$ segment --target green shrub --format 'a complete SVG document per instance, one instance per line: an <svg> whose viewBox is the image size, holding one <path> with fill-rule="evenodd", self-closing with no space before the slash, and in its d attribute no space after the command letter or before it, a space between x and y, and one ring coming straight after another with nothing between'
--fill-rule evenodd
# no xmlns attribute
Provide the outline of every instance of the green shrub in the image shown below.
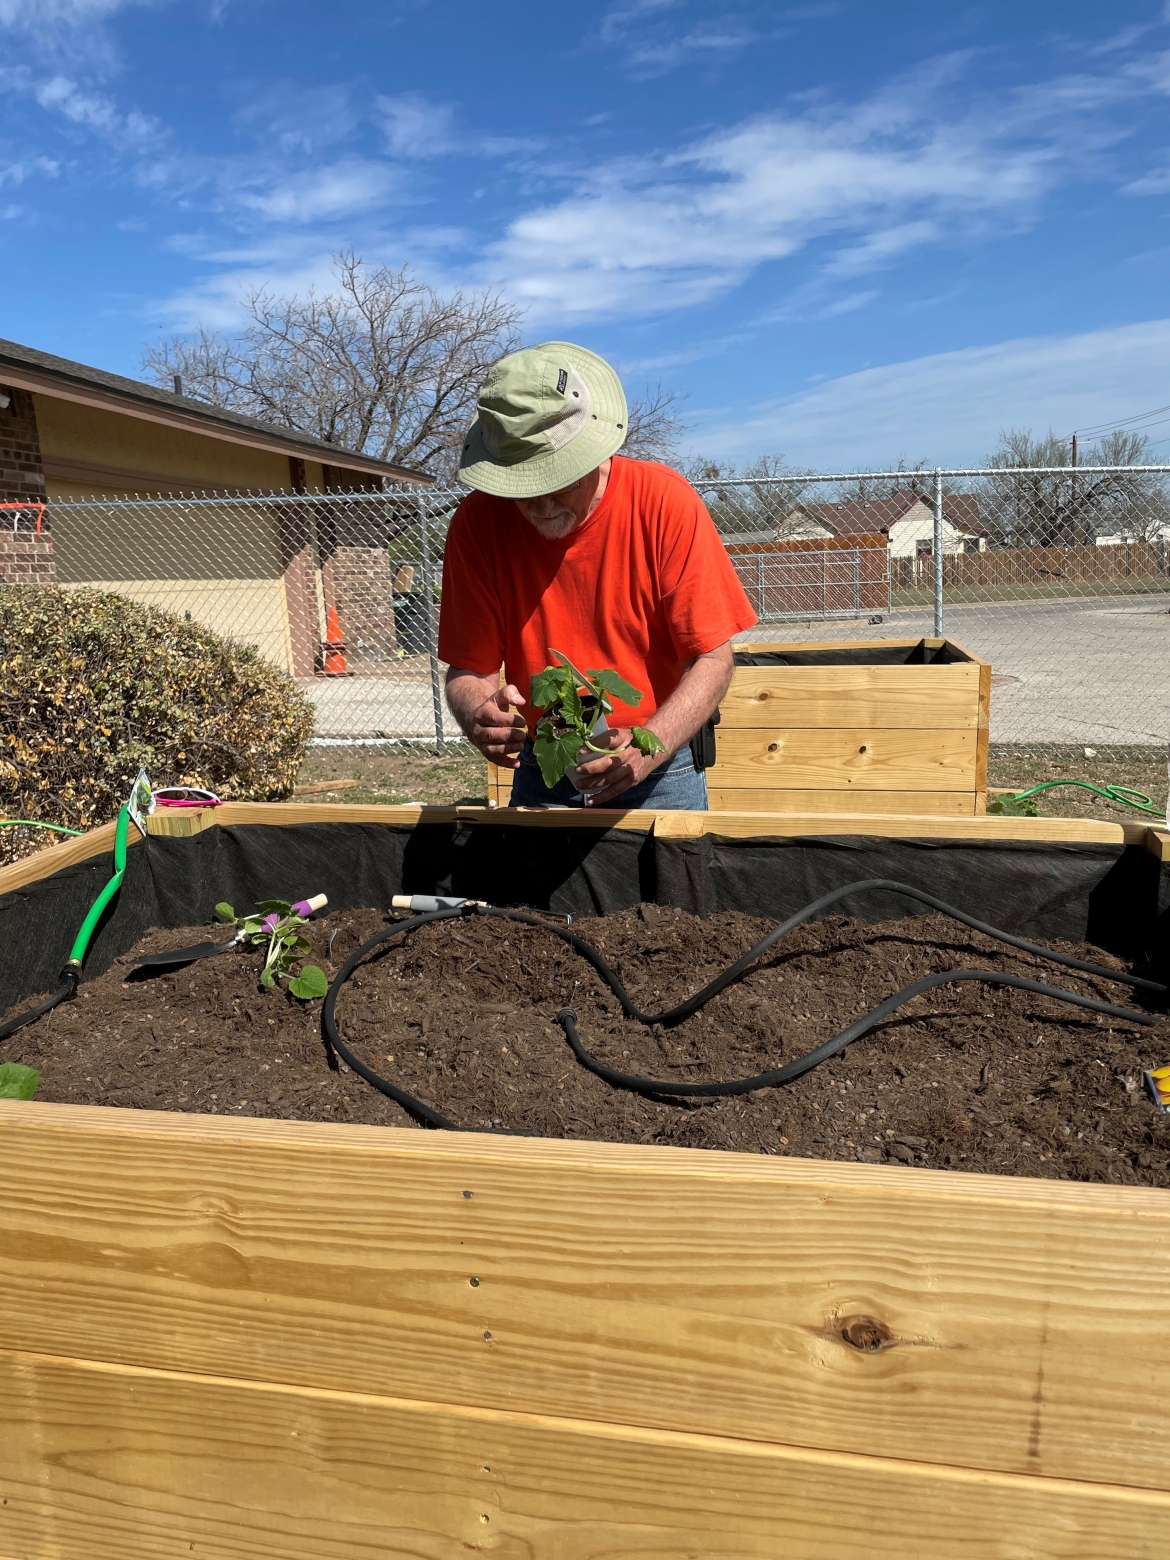
<svg viewBox="0 0 1170 1560"><path fill-rule="evenodd" d="M233 643L203 627L113 593L57 588L0 587L0 817L40 820L84 830L114 818L140 767L145 767L154 785L184 784L208 787L225 799L278 799L290 793L313 729L314 710L289 676L263 659L254 648ZM0 829L0 860L11 860L46 844L45 831Z"/></svg>

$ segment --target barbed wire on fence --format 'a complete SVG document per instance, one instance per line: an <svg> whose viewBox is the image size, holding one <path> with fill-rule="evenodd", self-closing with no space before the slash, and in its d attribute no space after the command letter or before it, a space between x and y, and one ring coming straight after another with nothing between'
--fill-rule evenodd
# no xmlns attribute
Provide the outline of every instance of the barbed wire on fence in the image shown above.
<svg viewBox="0 0 1170 1560"><path fill-rule="evenodd" d="M1004 743L1079 743L1148 750L1170 734L1170 466L981 468L782 475L696 481L761 623L751 636L782 641L951 637L993 662L992 739ZM249 643L296 678L317 706L317 740L332 743L421 743L441 749L459 735L444 707L437 637L443 542L461 490L403 487L373 494L260 494L76 500L4 509L0 522L0 577L115 590Z"/></svg>

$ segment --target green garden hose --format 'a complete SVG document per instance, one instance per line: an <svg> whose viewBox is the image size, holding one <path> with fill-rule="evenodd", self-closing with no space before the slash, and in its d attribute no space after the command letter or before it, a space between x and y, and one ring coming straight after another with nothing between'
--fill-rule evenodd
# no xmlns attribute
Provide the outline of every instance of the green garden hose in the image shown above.
<svg viewBox="0 0 1170 1560"><path fill-rule="evenodd" d="M75 994L86 953L101 916L122 885L126 865L129 818L129 802L120 808L115 827L114 852L114 873L91 906L77 934L61 976L62 987L44 1002L18 1015L0 1027L0 1040L6 1039L17 1030L36 1019Z"/></svg>
<svg viewBox="0 0 1170 1560"><path fill-rule="evenodd" d="M103 912L120 888L124 877L126 863L129 820L129 803L120 808L115 827L114 854L114 873L94 902L85 918L72 946L65 968L66 974L75 971L79 975L91 938Z"/></svg>
<svg viewBox="0 0 1170 1560"><path fill-rule="evenodd" d="M1160 818L1164 811L1155 805L1149 796L1134 789L1110 784L1102 788L1081 780L1073 779L1063 779L1044 782L1024 791L1000 798L1017 803L1052 788L1064 786L1083 788L1111 802L1132 807Z"/></svg>
<svg viewBox="0 0 1170 1560"><path fill-rule="evenodd" d="M77 837L83 832L63 826L34 820L10 819L2 819L0 823L0 827L11 826L31 827L50 830Z"/></svg>

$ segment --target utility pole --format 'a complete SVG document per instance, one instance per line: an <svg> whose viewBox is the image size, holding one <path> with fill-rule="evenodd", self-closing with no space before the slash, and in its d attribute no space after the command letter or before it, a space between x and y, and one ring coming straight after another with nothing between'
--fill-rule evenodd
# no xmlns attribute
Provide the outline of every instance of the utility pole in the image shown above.
<svg viewBox="0 0 1170 1560"><path fill-rule="evenodd" d="M1077 488L1078 442L1078 436L1074 431L1071 442L1071 464L1073 468L1071 487L1071 501L1074 523L1076 518Z"/></svg>

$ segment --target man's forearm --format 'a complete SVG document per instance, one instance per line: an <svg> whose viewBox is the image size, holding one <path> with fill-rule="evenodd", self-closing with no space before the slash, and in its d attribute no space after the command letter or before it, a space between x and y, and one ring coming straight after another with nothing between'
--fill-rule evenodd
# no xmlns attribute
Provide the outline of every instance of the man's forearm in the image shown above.
<svg viewBox="0 0 1170 1560"><path fill-rule="evenodd" d="M446 673L445 688L446 698L449 709L465 735L470 735L476 711L497 691L499 684L499 674L485 676L451 666Z"/></svg>
<svg viewBox="0 0 1170 1560"><path fill-rule="evenodd" d="M727 691L734 671L734 659L731 647L728 643L690 662L677 688L646 724L664 744L671 754L677 752L709 720Z"/></svg>
<svg viewBox="0 0 1170 1560"><path fill-rule="evenodd" d="M515 769L526 732L524 720L518 710L527 702L514 685L500 686L498 674L480 674L452 666L447 673L446 688L448 705L465 734L491 763Z"/></svg>

